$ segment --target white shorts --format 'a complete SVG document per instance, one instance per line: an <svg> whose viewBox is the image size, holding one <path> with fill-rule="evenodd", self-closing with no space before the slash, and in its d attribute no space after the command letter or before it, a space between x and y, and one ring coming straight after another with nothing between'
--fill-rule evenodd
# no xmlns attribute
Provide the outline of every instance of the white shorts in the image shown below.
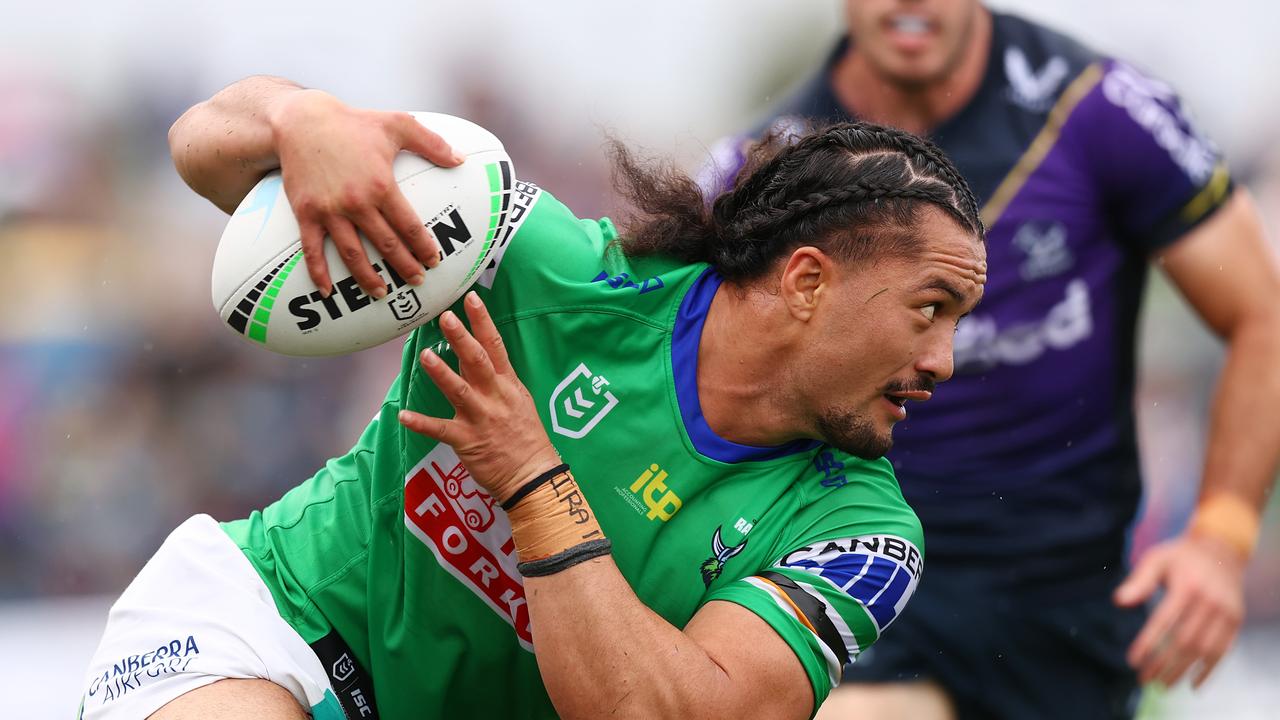
<svg viewBox="0 0 1280 720"><path fill-rule="evenodd" d="M224 678L267 679L287 689L301 705L317 717L343 717L324 667L306 641L281 618L270 593L243 553L209 515L195 515L174 530L110 610L104 634L90 664L85 681L81 718L96 720L141 720L182 694Z"/></svg>

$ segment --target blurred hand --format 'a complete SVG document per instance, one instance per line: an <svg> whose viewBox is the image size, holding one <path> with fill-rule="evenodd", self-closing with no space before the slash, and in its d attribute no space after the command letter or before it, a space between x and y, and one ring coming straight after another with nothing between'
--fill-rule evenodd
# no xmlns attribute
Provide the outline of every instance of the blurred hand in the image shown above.
<svg viewBox="0 0 1280 720"><path fill-rule="evenodd" d="M439 136L425 128L407 113L353 109L325 92L304 89L290 95L272 113L272 125L286 193L300 225L303 252L310 277L326 296L332 285L323 251L324 235L332 237L344 262L361 288L374 299L386 296L386 282L374 271L356 232L362 232L400 276L417 286L423 282L424 270L439 264L440 248L396 185L391 163L400 150L412 151L441 166L452 167L463 162Z"/></svg>
<svg viewBox="0 0 1280 720"><path fill-rule="evenodd" d="M405 410L399 414L400 422L411 430L450 445L478 484L501 503L527 481L559 464L560 460L541 423L531 395L512 369L502 339L477 293L469 292L464 303L474 338L451 311L440 317L440 327L460 361L461 377L429 349L423 352L420 360L425 371L456 410L453 419L436 418Z"/></svg>
<svg viewBox="0 0 1280 720"><path fill-rule="evenodd" d="M1245 562L1236 550L1224 542L1208 537L1184 535L1154 547L1145 553L1127 579L1116 590L1114 600L1118 605L1130 607L1146 602L1162 585L1166 592L1128 651L1128 662L1138 671L1141 682L1159 682L1167 686L1174 684L1195 664L1200 665L1194 675L1193 687L1200 686L1233 643L1244 617L1243 576Z"/></svg>

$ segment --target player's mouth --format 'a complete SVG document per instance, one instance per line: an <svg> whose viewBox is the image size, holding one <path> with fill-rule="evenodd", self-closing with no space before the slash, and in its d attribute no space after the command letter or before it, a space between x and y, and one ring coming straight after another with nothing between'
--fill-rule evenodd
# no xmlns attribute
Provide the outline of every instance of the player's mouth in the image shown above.
<svg viewBox="0 0 1280 720"><path fill-rule="evenodd" d="M882 397L889 406L892 414L899 421L905 420L907 413L905 406L907 401L923 402L929 400L933 394L930 390L906 390L883 394Z"/></svg>
<svg viewBox="0 0 1280 720"><path fill-rule="evenodd" d="M923 51L931 41L936 32L936 26L925 17L918 15L903 13L898 13L887 16L882 25L893 47L901 52L916 53Z"/></svg>

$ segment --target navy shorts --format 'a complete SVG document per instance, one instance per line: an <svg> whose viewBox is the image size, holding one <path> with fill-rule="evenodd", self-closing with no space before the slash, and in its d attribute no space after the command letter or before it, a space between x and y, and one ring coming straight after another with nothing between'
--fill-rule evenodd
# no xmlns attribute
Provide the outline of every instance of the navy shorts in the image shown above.
<svg viewBox="0 0 1280 720"><path fill-rule="evenodd" d="M936 564L928 567L912 600L879 641L846 669L843 683L875 683L931 680L944 687L954 703L959 720L1062 720L1133 718L1141 695L1135 672L1128 666L1124 654L1146 619L1146 609L1120 609L1111 602L1110 593L1123 577L1113 576L1070 587L1070 595L1039 590L1032 592L997 588L991 576L979 571L954 569Z"/></svg>

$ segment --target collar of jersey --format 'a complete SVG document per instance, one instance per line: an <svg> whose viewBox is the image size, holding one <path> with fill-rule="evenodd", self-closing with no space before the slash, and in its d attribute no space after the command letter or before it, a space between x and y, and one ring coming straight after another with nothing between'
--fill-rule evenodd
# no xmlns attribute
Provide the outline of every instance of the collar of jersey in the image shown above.
<svg viewBox="0 0 1280 720"><path fill-rule="evenodd" d="M695 450L704 456L725 463L767 460L810 451L822 444L814 440L797 440L779 446L765 447L740 444L720 437L708 425L702 411L697 384L697 366L700 341L710 305L724 278L711 268L707 268L693 283L681 302L674 325L672 339L672 369L677 402L686 431Z"/></svg>

